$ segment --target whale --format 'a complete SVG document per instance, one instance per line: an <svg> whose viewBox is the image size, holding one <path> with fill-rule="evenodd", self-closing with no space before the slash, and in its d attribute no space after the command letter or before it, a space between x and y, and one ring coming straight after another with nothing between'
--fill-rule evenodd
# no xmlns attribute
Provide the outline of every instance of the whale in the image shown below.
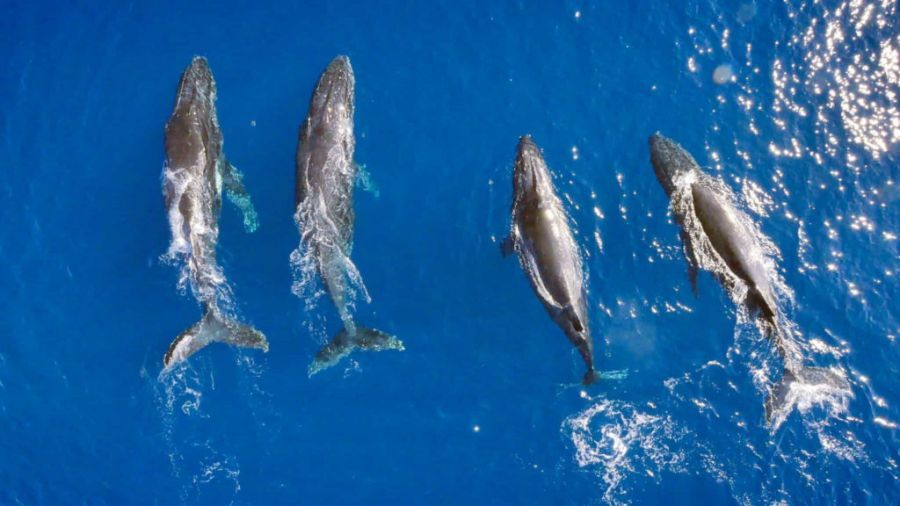
<svg viewBox="0 0 900 506"><path fill-rule="evenodd" d="M773 290L773 281L766 266L767 257L753 232L748 229L749 218L733 204L726 192L720 191L717 180L703 172L693 156L677 142L656 132L649 137L651 164L659 182L671 202L672 215L679 228L688 267L688 275L694 295L698 297L697 280L699 269L708 270L728 291L740 284L747 288L744 303L756 319L785 366L781 380L771 387L765 405L767 422L777 413L781 412L793 383L800 383L807 385L824 384L843 390L849 389L848 381L841 373L825 368L804 366L797 344L789 339L779 323L780 314ZM703 252L716 258L705 262Z"/></svg>
<svg viewBox="0 0 900 506"><path fill-rule="evenodd" d="M501 242L501 253L505 257L515 253L536 295L552 319L580 354L587 368L582 380L583 384L592 384L597 378L593 363L593 347L585 296L585 276L581 252L571 229L568 216L558 195L549 169L538 147L529 135L519 138L513 173L513 200L511 208L511 222L509 235Z"/></svg>
<svg viewBox="0 0 900 506"><path fill-rule="evenodd" d="M257 226L256 211L243 183L243 175L227 161L222 151L223 141L216 114L216 85L206 58L195 56L182 75L177 89L175 105L164 131L166 160L162 176L164 201L172 236L170 246L163 258L181 266L180 287L189 284L192 293L204 312L202 318L175 338L164 355L163 364L165 370L186 359L209 344L215 342L268 351L268 341L260 331L229 316L231 302L231 290L216 259L219 230L218 226L223 191L242 213L245 229L252 232Z"/></svg>
<svg viewBox="0 0 900 506"><path fill-rule="evenodd" d="M295 204L294 218L300 233L300 248L294 252L294 256L308 255L325 287L341 319L342 328L316 355L308 370L310 376L335 365L355 350L380 351L405 349L401 340L382 331L358 325L354 319L353 310L356 299L360 297L370 300L361 276L350 258L352 248L355 217L353 206L354 187L359 183L361 172L354 159L355 142L354 129L354 98L355 76L348 56L338 56L331 61L319 78L311 97L307 116L301 127L296 155Z"/></svg>
<svg viewBox="0 0 900 506"><path fill-rule="evenodd" d="M673 215L680 227L692 290L697 293L697 277L700 267L696 252L698 246L695 237L691 235L686 222L691 209L705 236L728 269L712 271L720 282L727 283L736 278L742 281L748 288L747 304L760 314L770 327L777 327L777 310L771 284L764 261L766 256L744 224L744 215L722 196L710 183L711 178L702 171L693 156L677 143L659 134L655 134L649 138L652 165L660 183L669 198L683 198L693 205L678 206ZM690 191L679 192L682 187Z"/></svg>

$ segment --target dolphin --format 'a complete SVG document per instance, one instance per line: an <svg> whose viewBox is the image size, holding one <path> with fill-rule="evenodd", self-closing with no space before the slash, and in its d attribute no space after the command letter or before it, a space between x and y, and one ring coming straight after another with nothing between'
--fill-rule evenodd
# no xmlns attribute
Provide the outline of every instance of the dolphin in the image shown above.
<svg viewBox="0 0 900 506"><path fill-rule="evenodd" d="M533 289L553 320L563 331L573 346L577 348L587 367L583 380L584 385L592 383L597 379L593 363L593 348L584 292L585 278L580 250L569 225L569 219L554 186L550 171L537 146L528 135L520 137L514 168L510 234L500 246L504 257L516 252L522 268L528 277Z"/></svg>
<svg viewBox="0 0 900 506"><path fill-rule="evenodd" d="M728 289L742 282L747 288L746 306L763 322L762 327L784 363L784 372L781 381L771 389L766 404L767 421L784 405L791 384L798 381L807 384L826 384L844 389L849 388L845 378L829 369L803 366L795 343L787 339L778 322L779 315L762 248L744 224L750 220L725 196L716 190L712 178L703 172L691 154L676 142L657 133L649 138L651 162L657 177L666 194L673 202L673 216L679 226L693 292L697 295L697 275L700 268L708 269L720 283ZM722 262L701 262L699 252L710 250Z"/></svg>
<svg viewBox="0 0 900 506"><path fill-rule="evenodd" d="M219 219L223 186L229 198L243 213L245 229L252 232L257 226L255 210L242 182L242 175L225 158L222 151L223 142L216 115L216 86L206 58L195 57L182 75L177 91L174 109L165 127L166 162L163 173L163 194L173 239L165 258L182 263L181 283L188 282L196 299L204 307L204 316L181 334L172 342L162 361L166 370L213 342L222 342L238 346L268 350L268 342L262 333L225 315L219 307L230 303L230 290L216 258Z"/></svg>
<svg viewBox="0 0 900 506"><path fill-rule="evenodd" d="M337 363L356 349L375 351L404 349L403 343L395 337L381 331L356 325L352 313L355 295L360 292L369 299L361 278L350 258L354 225L353 190L359 176L359 168L354 161L355 140L353 126L355 77L347 56L337 56L327 67L320 77L311 97L308 114L300 130L296 159L295 220L301 233L301 245L312 256L316 271L322 280L342 320L343 327L335 337L318 352L308 370L310 376Z"/></svg>

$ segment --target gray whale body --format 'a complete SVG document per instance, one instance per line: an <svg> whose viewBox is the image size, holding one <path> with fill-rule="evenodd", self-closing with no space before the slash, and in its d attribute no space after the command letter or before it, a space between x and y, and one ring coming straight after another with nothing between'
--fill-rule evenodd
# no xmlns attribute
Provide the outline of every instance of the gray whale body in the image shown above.
<svg viewBox="0 0 900 506"><path fill-rule="evenodd" d="M318 352L308 371L310 376L337 363L356 349L375 351L404 349L402 342L389 334L357 325L352 314L354 293L366 293L360 276L350 258L355 217L353 207L353 196L359 169L354 160L355 139L353 127L355 78L349 59L339 55L328 66L320 77L311 97L308 114L301 128L296 156L295 219L301 234L301 244L313 258L318 275L322 280L343 323L343 329Z"/></svg>
<svg viewBox="0 0 900 506"><path fill-rule="evenodd" d="M765 405L767 421L771 421L776 414L783 412L787 395L792 383L824 384L843 390L850 390L846 378L829 369L805 366L798 353L796 344L787 339L778 322L779 314L768 273L763 261L762 249L751 232L745 227L740 218L741 213L730 201L715 190L709 176L703 173L693 156L676 142L657 133L649 138L651 162L658 179L668 197L674 201L680 200L682 205L673 206L673 215L680 228L692 289L697 293L697 275L701 265L698 259L697 233L706 238L725 267L711 271L715 278L726 288L732 287L735 279L747 285L746 305L763 321L766 334L784 363L784 371L781 381L771 388ZM699 223L699 230L689 230L689 223Z"/></svg>
<svg viewBox="0 0 900 506"><path fill-rule="evenodd" d="M181 76L174 109L165 127L166 162L163 174L163 193L173 239L166 256L169 260L182 262L182 283L189 283L195 298L205 309L202 319L183 332L172 342L163 359L164 371L213 342L222 342L233 345L268 350L268 342L261 332L226 315L220 308L223 303L230 304L230 290L216 258L219 219L223 187L229 198L243 212L245 228L250 232L256 229L256 214L242 182L242 176L225 158L222 151L222 140L215 109L216 85L205 57L195 57Z"/></svg>
<svg viewBox="0 0 900 506"><path fill-rule="evenodd" d="M529 136L522 136L519 141L514 169L510 235L502 243L503 256L515 253L534 291L555 323L561 328L573 346L577 348L587 367L582 383L589 384L596 380L593 362L593 347L584 292L584 275L581 253L570 227L568 217L558 196L548 167L539 149Z"/></svg>
<svg viewBox="0 0 900 506"><path fill-rule="evenodd" d="M738 211L726 200L716 193L692 156L678 144L667 138L655 133L649 140L652 164L660 182L670 199L676 191L679 180L690 181L690 197L693 210L707 238L733 275L745 283L749 290L748 303L761 314L769 325L777 328L777 312L770 281L763 261L762 250L754 241L753 237L738 218ZM682 235L690 271L692 285L696 287L696 276L699 266L695 253L697 246L685 231ZM675 218L684 231L686 216L676 211ZM721 282L727 282L723 277L726 273L714 273Z"/></svg>

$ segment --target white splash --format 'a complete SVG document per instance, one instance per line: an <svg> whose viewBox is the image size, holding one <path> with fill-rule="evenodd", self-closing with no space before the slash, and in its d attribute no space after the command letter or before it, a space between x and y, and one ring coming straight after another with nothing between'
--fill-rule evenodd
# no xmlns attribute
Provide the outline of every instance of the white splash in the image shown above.
<svg viewBox="0 0 900 506"><path fill-rule="evenodd" d="M166 263L179 267L178 290L183 293L190 287L192 293L199 302L218 302L223 310L232 306L232 293L222 270L216 261L215 254L219 230L216 222L206 212L195 212L191 214L190 222L185 222L185 217L179 208L179 204L186 193L191 192L196 193L191 198L197 202L208 202L215 198L207 189L203 181L197 181L197 176L189 169L175 169L167 167L163 174L165 191L169 205L167 210L172 238L167 253L160 258Z"/></svg>
<svg viewBox="0 0 900 506"><path fill-rule="evenodd" d="M661 415L641 410L626 402L602 399L585 410L566 419L561 428L563 434L575 446L575 459L579 467L596 470L606 486L604 500L614 502L627 491L622 490L624 482L634 476L645 476L657 482L663 471L680 473L688 472L686 454L677 449L685 446L681 444L688 432L668 415Z"/></svg>
<svg viewBox="0 0 900 506"><path fill-rule="evenodd" d="M740 279L733 275L731 270L716 251L706 234L694 210L691 185L700 178L705 187L713 191L717 197L728 204L726 208L753 239L749 242L755 247L751 254L760 259L766 270L766 275L772 286L773 294L780 305L793 303L793 293L784 281L777 268L776 261L780 256L780 252L772 240L762 233L758 225L742 210L737 197L725 183L718 179L698 172L690 171L681 175L674 180L675 188L671 198L671 209L673 214L682 217L684 228L694 249L694 254L699 268L721 277L725 280L725 287L736 306L743 306L746 301L747 287Z"/></svg>

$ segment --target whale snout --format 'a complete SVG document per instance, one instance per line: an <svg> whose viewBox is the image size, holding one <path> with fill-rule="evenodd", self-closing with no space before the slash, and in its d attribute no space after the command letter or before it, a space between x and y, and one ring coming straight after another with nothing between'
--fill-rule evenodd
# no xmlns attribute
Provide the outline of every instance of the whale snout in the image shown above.
<svg viewBox="0 0 900 506"><path fill-rule="evenodd" d="M191 108L198 107L202 109L211 107L215 97L215 82L206 58L201 56L195 56L182 74L176 95L176 102L174 114L182 114Z"/></svg>
<svg viewBox="0 0 900 506"><path fill-rule="evenodd" d="M321 75L314 91L310 106L309 118L316 122L325 118L327 124L339 123L352 118L354 99L354 75L348 56L336 56L328 65Z"/></svg>
<svg viewBox="0 0 900 506"><path fill-rule="evenodd" d="M686 165L687 159L683 156L684 150L677 143L657 132L649 137L648 141L650 149L651 162L658 180L668 195L671 195L675 189L675 180L678 175L690 166Z"/></svg>
<svg viewBox="0 0 900 506"><path fill-rule="evenodd" d="M649 136L648 141L652 153L654 152L658 153L675 148L677 145L675 142L659 133L658 131Z"/></svg>
<svg viewBox="0 0 900 506"><path fill-rule="evenodd" d="M354 87L355 82L353 70L348 57L342 55L334 58L327 67L320 78L316 94L333 104L342 104L352 103L353 99Z"/></svg>
<svg viewBox="0 0 900 506"><path fill-rule="evenodd" d="M554 191L549 169L539 148L530 135L523 135L519 140L519 145L516 151L516 161L513 173L513 188L516 195L521 197L532 195L536 192L543 192L547 194Z"/></svg>
<svg viewBox="0 0 900 506"><path fill-rule="evenodd" d="M202 56L195 56L185 74L196 87L201 87L208 86L212 81L212 74L207 59Z"/></svg>
<svg viewBox="0 0 900 506"><path fill-rule="evenodd" d="M209 73L209 69L208 60L203 56L198 55L193 57L191 64L191 68L195 70L201 70Z"/></svg>
<svg viewBox="0 0 900 506"><path fill-rule="evenodd" d="M333 87L347 87L352 88L354 77L353 71L349 57L342 55L336 57L331 61L323 74L323 79L327 82L331 83Z"/></svg>
<svg viewBox="0 0 900 506"><path fill-rule="evenodd" d="M516 156L514 172L514 188L517 194L525 194L534 191L539 184L545 180L543 172L545 164L539 148L534 142L530 135L524 135L520 137Z"/></svg>
<svg viewBox="0 0 900 506"><path fill-rule="evenodd" d="M349 75L352 75L352 68L349 57L343 55L339 55L333 59L326 70L326 73Z"/></svg>
<svg viewBox="0 0 900 506"><path fill-rule="evenodd" d="M520 137L517 151L517 155L519 158L523 158L527 156L540 156L540 150L534 142L531 135L527 134Z"/></svg>

